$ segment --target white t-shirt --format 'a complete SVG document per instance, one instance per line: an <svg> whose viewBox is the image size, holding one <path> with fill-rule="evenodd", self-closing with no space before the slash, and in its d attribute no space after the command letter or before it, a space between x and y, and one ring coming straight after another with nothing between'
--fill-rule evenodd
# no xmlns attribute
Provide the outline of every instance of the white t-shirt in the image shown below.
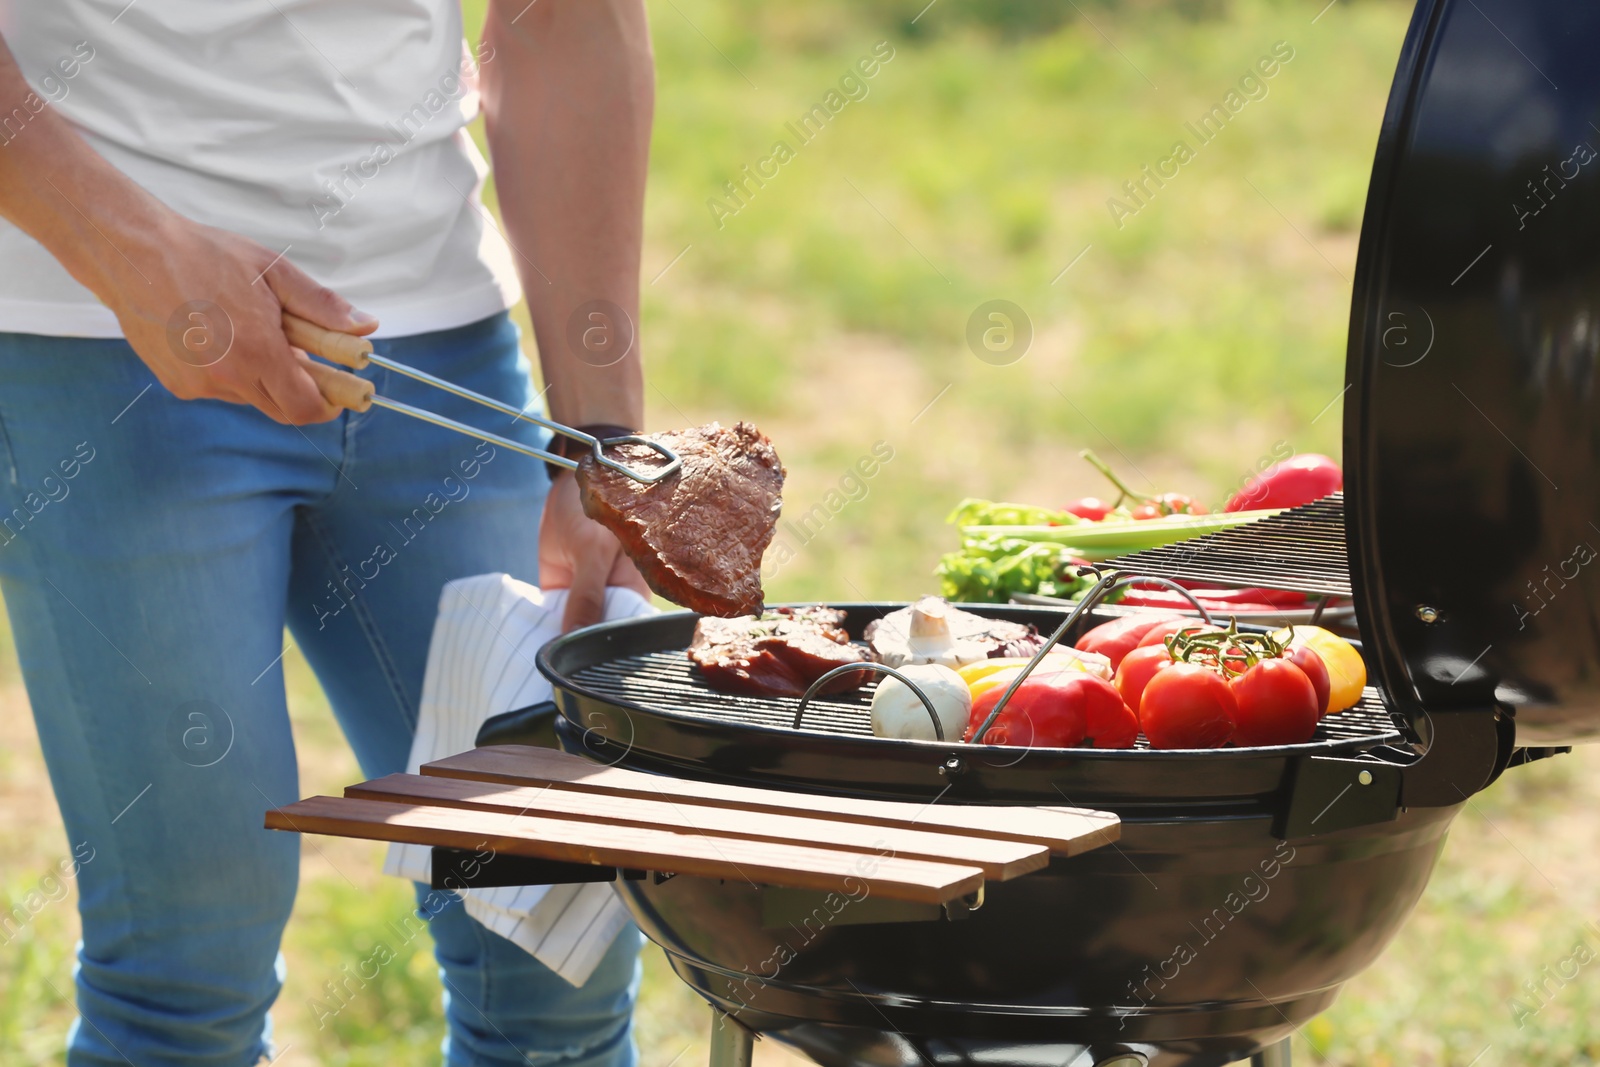
<svg viewBox="0 0 1600 1067"><path fill-rule="evenodd" d="M256 239L382 321L381 337L411 334L468 324L511 306L520 292L510 251L478 201L486 165L464 129L479 110L475 65L463 42L458 0L0 0L0 31L37 95L0 114L0 147L29 133L28 125L43 107L54 107L113 165L182 215ZM0 219L0 331L95 337L121 336L114 315L31 238Z"/></svg>

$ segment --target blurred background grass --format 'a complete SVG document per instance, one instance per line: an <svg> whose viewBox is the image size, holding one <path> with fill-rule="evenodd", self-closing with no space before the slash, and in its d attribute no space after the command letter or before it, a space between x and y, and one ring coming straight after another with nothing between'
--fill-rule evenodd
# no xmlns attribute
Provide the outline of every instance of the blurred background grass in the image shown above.
<svg viewBox="0 0 1600 1067"><path fill-rule="evenodd" d="M880 440L894 457L769 583L772 598L909 597L932 589L931 566L953 539L941 519L962 495L1049 503L1108 488L1075 454L1093 446L1143 489L1184 490L1215 503L1278 443L1338 455L1349 286L1373 145L1410 8L1399 2L1045 2L1041 0L824 0L776 5L750 0L651 0L660 83L648 210L642 342L649 369L652 427L752 417L777 441L790 471L788 511L805 512ZM1600 760L1585 752L1510 774L1465 811L1419 911L1384 958L1295 1039L1301 1061L1363 1067L1592 1064L1600 1054L1600 991L1593 968L1535 998L1523 984L1543 982L1600 912L1594 840L1600 827ZM437 1063L438 991L428 950L414 942L322 1030L309 1002L340 966L363 958L411 903L405 886L377 875L378 846L326 839L306 854L298 912L286 941L290 981L276 1013L283 1067L407 1067ZM66 853L8 639L0 640L0 905L23 901ZM68 1022L74 913L69 899L47 905L0 953L0 1063L55 1064ZM1105 207L1280 40L1294 55L1223 131L1119 228ZM639 1031L645 1067L704 1062L706 1013L650 948ZM285 660L305 793L333 793L360 776L305 665L294 651ZM963 340L970 314L991 298L1020 305L1035 334L1027 356L1005 367L978 361ZM813 141L803 146L787 129L882 41L894 55ZM797 154L720 225L706 202L782 138ZM468 3L469 33L481 23L481 0ZM788 1058L766 1042L757 1055L772 1064ZM1519 1021L1513 999L1541 1010Z"/></svg>

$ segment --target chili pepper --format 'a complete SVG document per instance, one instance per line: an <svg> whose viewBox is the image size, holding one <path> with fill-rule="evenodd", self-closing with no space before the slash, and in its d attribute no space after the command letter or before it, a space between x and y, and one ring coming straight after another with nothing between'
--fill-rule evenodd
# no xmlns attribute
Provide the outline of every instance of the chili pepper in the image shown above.
<svg viewBox="0 0 1600 1067"><path fill-rule="evenodd" d="M1199 583L1178 581L1198 600L1225 604L1255 604L1282 607L1303 606L1307 600L1306 594L1297 591L1271 589L1259 587L1227 588L1208 586ZM1132 595L1158 602L1164 598L1175 606L1192 606L1188 600L1174 590L1141 588L1136 584L1128 589L1120 602L1126 604Z"/></svg>
<svg viewBox="0 0 1600 1067"><path fill-rule="evenodd" d="M1217 614L1227 614L1234 611L1256 611L1279 610L1278 606L1269 601L1241 599L1216 599L1209 596L1196 595L1193 601L1175 592L1169 591L1140 590L1127 592L1117 603L1131 607L1172 608L1193 611L1195 600L1210 613Z"/></svg>
<svg viewBox="0 0 1600 1067"><path fill-rule="evenodd" d="M1213 586L1201 581L1174 579L1176 583L1200 596L1223 601L1234 599L1255 600L1285 607L1303 605L1309 600L1308 596L1303 592L1293 590L1262 587L1248 587L1226 588Z"/></svg>

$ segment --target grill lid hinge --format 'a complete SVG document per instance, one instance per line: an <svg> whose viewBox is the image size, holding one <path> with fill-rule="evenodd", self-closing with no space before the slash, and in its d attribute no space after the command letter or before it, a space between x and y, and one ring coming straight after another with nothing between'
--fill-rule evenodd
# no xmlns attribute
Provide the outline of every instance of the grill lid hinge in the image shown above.
<svg viewBox="0 0 1600 1067"><path fill-rule="evenodd" d="M1425 750L1415 762L1406 768L1401 801L1407 806L1444 807L1462 803L1493 780L1509 760L1514 740L1514 730L1498 708L1426 712L1409 716L1419 733Z"/></svg>
<svg viewBox="0 0 1600 1067"><path fill-rule="evenodd" d="M1287 799L1274 819L1273 834L1280 839L1300 838L1395 820L1400 810L1404 768L1372 757L1345 758L1328 756L1310 756L1291 761L1286 778Z"/></svg>
<svg viewBox="0 0 1600 1067"><path fill-rule="evenodd" d="M1406 807L1452 807L1481 790L1502 770L1513 737L1496 709L1439 712L1417 716L1425 749L1420 754L1385 745L1356 757L1310 756L1292 761L1285 776L1285 802L1279 807L1272 832L1281 839L1311 836L1393 820Z"/></svg>

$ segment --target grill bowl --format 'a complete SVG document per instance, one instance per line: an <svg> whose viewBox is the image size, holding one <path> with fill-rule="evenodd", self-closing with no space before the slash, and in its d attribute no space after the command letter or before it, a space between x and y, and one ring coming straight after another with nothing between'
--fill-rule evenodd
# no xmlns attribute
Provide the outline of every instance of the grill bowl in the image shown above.
<svg viewBox="0 0 1600 1067"><path fill-rule="evenodd" d="M621 890L637 920L690 986L747 1025L791 1044L825 1065L982 1063L992 1065L1092 1062L1128 1047L1162 1065L1226 1063L1266 1046L1329 1005L1341 984L1372 962L1402 924L1427 883L1456 807L1416 809L1391 822L1284 843L1272 831L1291 763L1309 754L1357 757L1400 736L1375 692L1358 708L1331 718L1308 745L1199 751L1027 749L875 739L866 725L868 695L825 698L793 729L796 701L715 694L691 673L685 654L695 616L675 614L606 624L560 638L541 651L538 664L555 685L561 745L600 762L704 780L923 802L1069 804L1113 811L1123 819L1121 842L988 889L983 907L958 921L854 923L848 906L796 924L774 920L761 886L686 877L625 883ZM1034 608L965 605L966 610L1052 629L1063 614ZM848 604L846 625L852 634L902 604Z"/></svg>
<svg viewBox="0 0 1600 1067"><path fill-rule="evenodd" d="M633 916L687 984L742 1023L796 1047L826 1067L867 1064L1060 1065L1091 1049L1093 1063L1123 1047L1144 1052L1153 1064L1194 1067L1232 1062L1275 1042L1331 1004L1341 985L1375 960L1409 915L1430 877L1455 809L1416 809L1380 827L1285 843L1272 838L1268 818L1244 816L1124 818L1120 843L1052 864L1048 869L987 887L984 906L963 920L852 925L802 919L792 924L766 921L761 889L747 884L687 878L619 883Z"/></svg>

